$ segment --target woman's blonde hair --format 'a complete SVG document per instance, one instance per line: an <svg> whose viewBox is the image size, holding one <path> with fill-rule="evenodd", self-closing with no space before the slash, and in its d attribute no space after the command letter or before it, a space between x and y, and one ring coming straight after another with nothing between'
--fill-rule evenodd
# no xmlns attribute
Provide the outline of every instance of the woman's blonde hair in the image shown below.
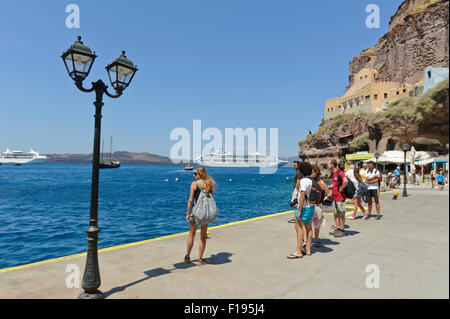
<svg viewBox="0 0 450 319"><path fill-rule="evenodd" d="M208 192L213 193L214 191L215 182L208 174L206 170L203 166L198 166L197 165L196 170L200 178L204 181L205 185L205 191Z"/></svg>

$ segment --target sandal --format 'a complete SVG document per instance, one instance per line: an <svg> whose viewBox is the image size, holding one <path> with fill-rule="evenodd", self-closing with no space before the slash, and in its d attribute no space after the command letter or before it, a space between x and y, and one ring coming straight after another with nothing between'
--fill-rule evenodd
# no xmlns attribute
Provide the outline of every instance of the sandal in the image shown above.
<svg viewBox="0 0 450 319"><path fill-rule="evenodd" d="M205 260L201 260L203 261L199 261L198 263L201 267L203 265L210 264Z"/></svg>
<svg viewBox="0 0 450 319"><path fill-rule="evenodd" d="M190 257L186 255L184 258L184 260L186 263L190 263Z"/></svg>
<svg viewBox="0 0 450 319"><path fill-rule="evenodd" d="M299 256L292 253L286 257L288 258L286 259L296 259L303 258L303 255L301 255Z"/></svg>
<svg viewBox="0 0 450 319"><path fill-rule="evenodd" d="M315 248L316 247L321 247L321 245L319 241L318 241L313 244Z"/></svg>

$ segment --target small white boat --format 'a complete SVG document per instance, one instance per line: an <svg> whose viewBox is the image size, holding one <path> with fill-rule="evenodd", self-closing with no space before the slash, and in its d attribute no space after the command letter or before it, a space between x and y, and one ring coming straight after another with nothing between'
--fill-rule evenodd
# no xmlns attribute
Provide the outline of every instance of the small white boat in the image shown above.
<svg viewBox="0 0 450 319"><path fill-rule="evenodd" d="M194 170L194 168L189 164L187 164L184 169L187 170Z"/></svg>

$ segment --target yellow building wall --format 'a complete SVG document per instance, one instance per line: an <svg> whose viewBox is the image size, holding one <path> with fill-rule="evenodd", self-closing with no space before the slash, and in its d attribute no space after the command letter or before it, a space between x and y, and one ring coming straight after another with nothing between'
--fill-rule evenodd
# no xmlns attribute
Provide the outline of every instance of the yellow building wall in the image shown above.
<svg viewBox="0 0 450 319"><path fill-rule="evenodd" d="M377 82L376 78L379 73L375 70L365 68L359 71L354 79L352 86L348 88L342 97L334 97L325 101L324 119L330 119L339 114L352 113L354 114L360 112L367 113L371 113L383 111L387 106L390 103L401 97L408 96L410 90L414 89L415 85L407 83L388 82L382 81Z"/></svg>

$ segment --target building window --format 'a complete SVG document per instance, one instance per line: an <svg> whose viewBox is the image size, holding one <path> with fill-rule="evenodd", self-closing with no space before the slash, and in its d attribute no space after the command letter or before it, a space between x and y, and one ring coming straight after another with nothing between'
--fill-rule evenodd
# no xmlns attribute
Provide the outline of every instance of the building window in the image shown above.
<svg viewBox="0 0 450 319"><path fill-rule="evenodd" d="M427 74L428 74L428 78L431 79L431 71L428 71Z"/></svg>
<svg viewBox="0 0 450 319"><path fill-rule="evenodd" d="M396 95L399 95L399 91L398 92L397 90Z"/></svg>
<svg viewBox="0 0 450 319"><path fill-rule="evenodd" d="M362 76L361 75L360 80L362 80Z"/></svg>
<svg viewBox="0 0 450 319"><path fill-rule="evenodd" d="M385 99L389 96L388 95L387 93L384 93L384 97Z"/></svg>
<svg viewBox="0 0 450 319"><path fill-rule="evenodd" d="M366 95L368 96L365 96L365 100L368 101L370 100L370 95Z"/></svg>
<svg viewBox="0 0 450 319"><path fill-rule="evenodd" d="M377 96L378 98L377 94L374 94L374 100L377 100Z"/></svg>
<svg viewBox="0 0 450 319"><path fill-rule="evenodd" d="M403 93L406 93L406 88L403 88Z"/></svg>
<svg viewBox="0 0 450 319"><path fill-rule="evenodd" d="M365 75L365 78L367 78L367 75Z"/></svg>

